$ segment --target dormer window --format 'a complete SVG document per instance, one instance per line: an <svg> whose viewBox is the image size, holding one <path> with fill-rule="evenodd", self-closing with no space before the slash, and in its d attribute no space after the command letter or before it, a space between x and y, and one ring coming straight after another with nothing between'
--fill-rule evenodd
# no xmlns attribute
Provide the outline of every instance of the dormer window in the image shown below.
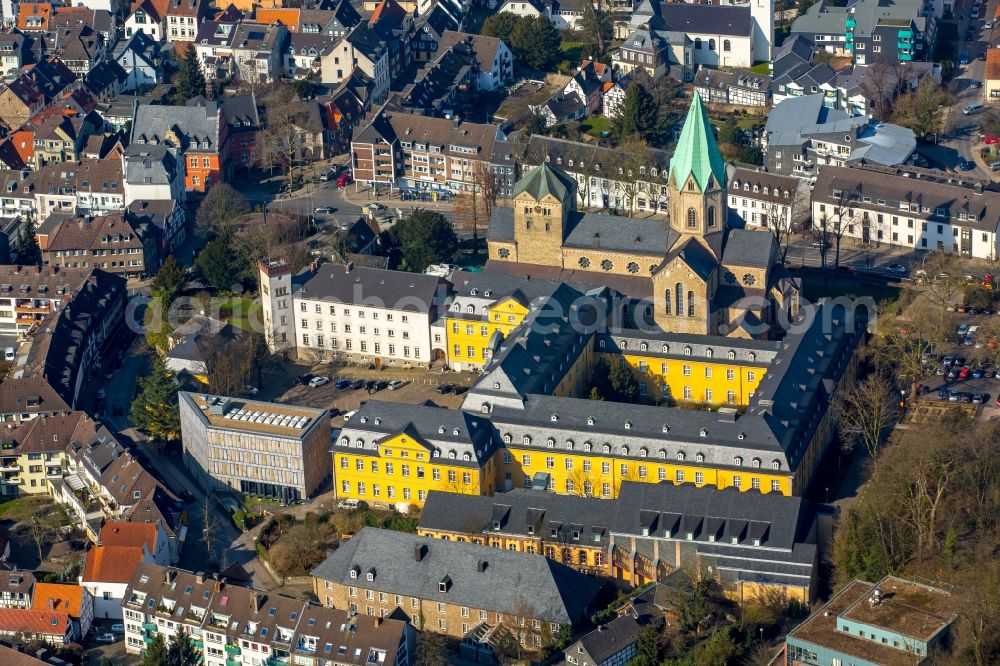
<svg viewBox="0 0 1000 666"><path fill-rule="evenodd" d="M630 430L632 427L632 421L629 420L625 422L624 426L626 430Z"/></svg>

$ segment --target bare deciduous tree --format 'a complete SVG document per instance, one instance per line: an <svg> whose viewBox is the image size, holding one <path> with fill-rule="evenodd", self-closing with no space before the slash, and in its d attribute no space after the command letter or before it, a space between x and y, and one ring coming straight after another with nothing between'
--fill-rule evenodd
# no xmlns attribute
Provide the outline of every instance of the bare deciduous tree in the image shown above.
<svg viewBox="0 0 1000 666"><path fill-rule="evenodd" d="M895 420L898 414L898 396L891 388L891 382L884 373L872 373L848 391L834 404L834 416L841 433L848 439L863 445L871 457L873 466L877 465L877 459L886 430Z"/></svg>

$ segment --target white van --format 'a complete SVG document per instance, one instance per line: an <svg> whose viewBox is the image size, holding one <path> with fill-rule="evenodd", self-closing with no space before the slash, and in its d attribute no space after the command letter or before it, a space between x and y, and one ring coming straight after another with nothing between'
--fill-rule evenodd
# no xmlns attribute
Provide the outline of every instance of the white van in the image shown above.
<svg viewBox="0 0 1000 666"><path fill-rule="evenodd" d="M967 105L963 108L963 114L968 115L972 115L984 109L984 105L981 103L975 103Z"/></svg>

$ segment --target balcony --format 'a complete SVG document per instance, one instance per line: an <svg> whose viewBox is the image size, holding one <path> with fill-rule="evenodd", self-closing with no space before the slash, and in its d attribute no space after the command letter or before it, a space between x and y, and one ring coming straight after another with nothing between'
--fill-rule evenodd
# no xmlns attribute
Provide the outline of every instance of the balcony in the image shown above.
<svg viewBox="0 0 1000 666"><path fill-rule="evenodd" d="M148 632L156 633L158 629L156 623L142 623L142 627Z"/></svg>
<svg viewBox="0 0 1000 666"><path fill-rule="evenodd" d="M16 473L20 471L20 467L16 462L16 460L12 461L6 461L0 462L0 473L9 472Z"/></svg>
<svg viewBox="0 0 1000 666"><path fill-rule="evenodd" d="M225 652L230 655L236 656L241 654L241 651L239 647L234 645L225 645Z"/></svg>
<svg viewBox="0 0 1000 666"><path fill-rule="evenodd" d="M227 659L225 662L226 666L242 666L241 660L237 659Z"/></svg>
<svg viewBox="0 0 1000 666"><path fill-rule="evenodd" d="M204 650L204 641L195 639L191 641L191 642L194 647L200 650Z"/></svg>

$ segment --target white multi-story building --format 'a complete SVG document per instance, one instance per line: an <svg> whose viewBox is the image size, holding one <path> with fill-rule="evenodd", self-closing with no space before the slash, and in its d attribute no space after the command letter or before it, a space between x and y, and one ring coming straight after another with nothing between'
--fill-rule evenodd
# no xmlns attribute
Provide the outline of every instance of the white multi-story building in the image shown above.
<svg viewBox="0 0 1000 666"><path fill-rule="evenodd" d="M910 249L940 251L994 261L998 255L997 236L1000 223L1000 193L983 189L982 184L943 178L938 173L924 169L868 166L848 167L823 166L820 170L812 195L812 217L814 230L860 241L885 243Z"/></svg>
<svg viewBox="0 0 1000 666"><path fill-rule="evenodd" d="M280 259L259 267L266 337L271 351L295 348L299 358L322 360L343 357L379 365L428 365L433 359L430 326L447 296L447 283L435 276L341 265L321 265L293 280L288 265Z"/></svg>
<svg viewBox="0 0 1000 666"><path fill-rule="evenodd" d="M204 666L259 666L263 664L368 664L374 666L409 666L416 636L411 625L403 620L354 614L343 609L325 608L301 599L259 591L200 574L151 564L140 564L135 571L123 602L126 652L140 656L157 633L169 641L178 629L188 634L201 654Z"/></svg>
<svg viewBox="0 0 1000 666"><path fill-rule="evenodd" d="M786 230L795 224L796 217L794 211L798 187L806 187L803 181L789 176L782 176L752 169L740 167L730 167L728 191L729 199L729 209L736 212L744 221L748 227L770 228L776 223Z"/></svg>

